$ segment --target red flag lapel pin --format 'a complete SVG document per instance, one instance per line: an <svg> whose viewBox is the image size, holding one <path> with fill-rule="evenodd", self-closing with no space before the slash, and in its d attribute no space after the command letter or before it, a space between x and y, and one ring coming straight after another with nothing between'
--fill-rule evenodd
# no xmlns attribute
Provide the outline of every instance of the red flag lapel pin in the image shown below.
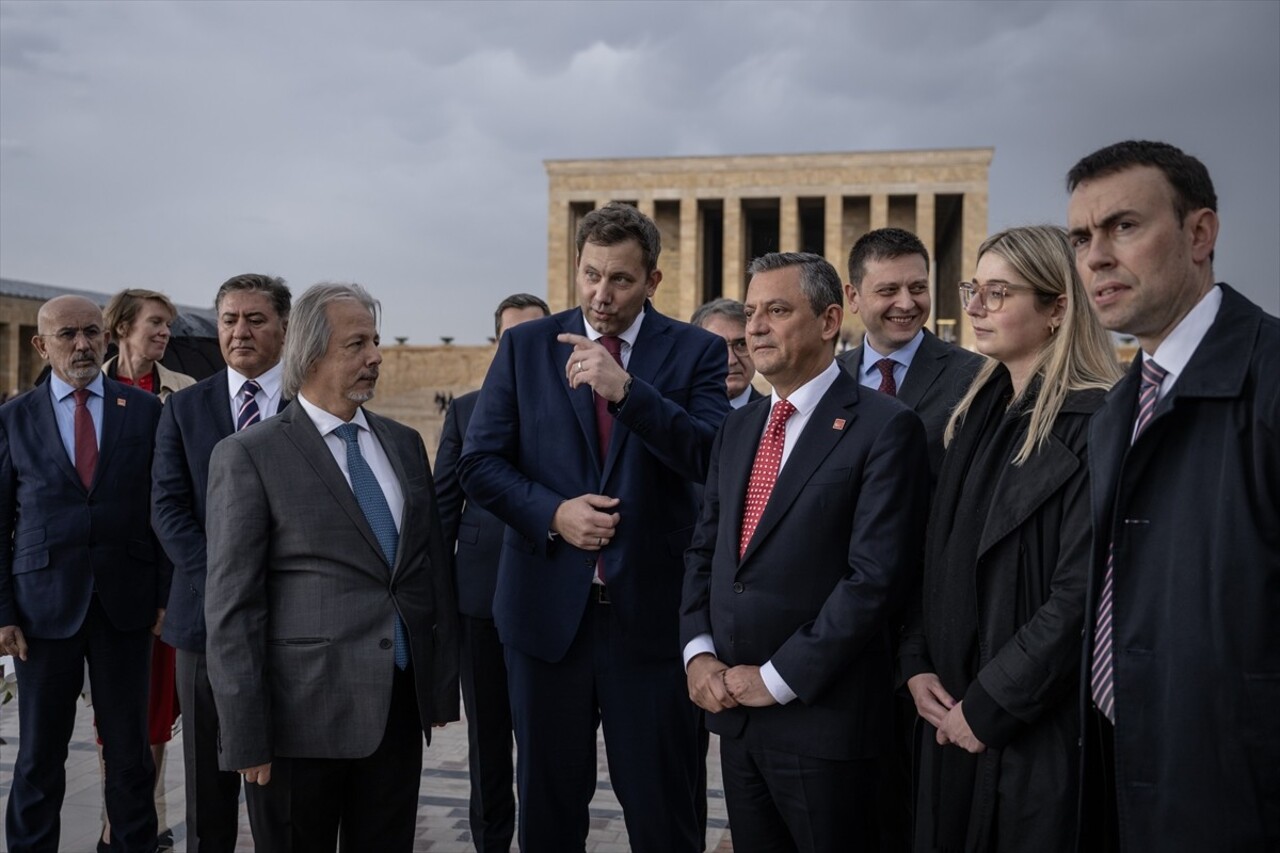
<svg viewBox="0 0 1280 853"><path fill-rule="evenodd" d="M833 430L841 431L845 428L846 424L846 420L842 418L838 418L834 420L832 427Z"/></svg>
<svg viewBox="0 0 1280 853"><path fill-rule="evenodd" d="M117 407L125 407L127 404L126 399L122 397L118 397L116 400Z"/></svg>

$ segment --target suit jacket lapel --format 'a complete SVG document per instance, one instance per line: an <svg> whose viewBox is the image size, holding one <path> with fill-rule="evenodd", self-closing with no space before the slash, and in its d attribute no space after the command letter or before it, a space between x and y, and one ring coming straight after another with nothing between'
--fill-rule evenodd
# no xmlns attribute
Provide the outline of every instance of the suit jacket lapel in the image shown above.
<svg viewBox="0 0 1280 853"><path fill-rule="evenodd" d="M979 556L1023 523L1070 478L1080 464L1078 457L1056 439L1052 437L1049 442L1038 450L1020 469L1010 464L1006 465L999 476L979 542Z"/></svg>
<svg viewBox="0 0 1280 853"><path fill-rule="evenodd" d="M670 321L654 309L651 303L646 302L645 315L627 365L627 372L649 384L653 384L674 343L669 333ZM615 420L601 480L602 485L607 480L624 443L631 431L623 424Z"/></svg>
<svg viewBox="0 0 1280 853"><path fill-rule="evenodd" d="M737 548L740 540L742 519L746 493L756 452L771 410L770 404L765 403L750 408L740 421L726 428L726 439L731 433L735 439L725 445L728 449L722 452L719 468L719 510L722 519L731 526L733 548Z"/></svg>
<svg viewBox="0 0 1280 853"><path fill-rule="evenodd" d="M339 468L329 448L306 412L300 406L290 408L278 416L285 425L284 434L295 445L301 456L332 495L385 565L385 558L380 545L355 497L354 492Z"/></svg>
<svg viewBox="0 0 1280 853"><path fill-rule="evenodd" d="M898 391L898 399L913 409L917 408L922 398L943 370L948 353L945 346L926 330L920 345L904 378L903 385Z"/></svg>
<svg viewBox="0 0 1280 853"><path fill-rule="evenodd" d="M31 415L36 425L38 435L57 437L57 441L45 441L44 447L57 466L80 488L84 488L79 476L64 447L54 410L54 405L51 390L47 385L42 388L42 393L35 393L30 396Z"/></svg>
<svg viewBox="0 0 1280 853"><path fill-rule="evenodd" d="M121 386L104 377L103 392L103 419L98 462L95 469L93 488L97 486L103 475L104 470L110 461L111 455L123 429L125 419L129 416L126 397Z"/></svg>
<svg viewBox="0 0 1280 853"><path fill-rule="evenodd" d="M222 437L228 436L234 432L234 425L231 418L230 403L227 388L227 371L224 369L217 374L219 378L205 387L204 402L208 416L218 435Z"/></svg>
<svg viewBox="0 0 1280 853"><path fill-rule="evenodd" d="M599 471L599 457L597 451L596 422L593 392L589 386L584 385L574 389L570 385L564 369L574 349L572 345L552 340L549 350L549 357L552 363L549 368L554 376L558 376L558 380L569 400L581 430L584 442L593 463ZM565 315L561 325L561 332L578 335L585 335L585 323L581 310L572 310Z"/></svg>
<svg viewBox="0 0 1280 853"><path fill-rule="evenodd" d="M803 431L797 439L779 475L751 541L743 555L743 563L747 560L786 513L810 478L856 421L856 404L860 390L859 383L842 371L834 383L819 401ZM841 419L844 424L837 429L835 425Z"/></svg>
<svg viewBox="0 0 1280 853"><path fill-rule="evenodd" d="M404 500L403 514L399 525L399 540L403 542L412 517L410 498L411 493L408 482L408 476L405 462L401 454L402 447L394 440L384 421L378 416L366 410L365 415L371 430L382 447L390 462L399 483ZM396 564L390 568L393 576L402 562L402 557L406 549L397 546L396 553Z"/></svg>
<svg viewBox="0 0 1280 853"><path fill-rule="evenodd" d="M1130 444L1134 413L1136 409L1141 369L1139 360L1135 359L1134 364L1125 376L1108 392L1104 406L1091 419L1089 427L1089 447L1091 474L1090 487L1095 529L1100 539L1110 541L1110 517L1122 465Z"/></svg>

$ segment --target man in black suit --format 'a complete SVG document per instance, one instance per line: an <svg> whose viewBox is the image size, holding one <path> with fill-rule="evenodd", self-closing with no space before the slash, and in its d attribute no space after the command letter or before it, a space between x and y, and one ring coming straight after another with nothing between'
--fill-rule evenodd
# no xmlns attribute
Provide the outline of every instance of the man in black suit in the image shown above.
<svg viewBox="0 0 1280 853"><path fill-rule="evenodd" d="M225 437L274 415L283 407L281 356L291 304L291 294L283 279L257 274L242 274L225 281L215 297L220 351L227 368L172 396L161 417L153 466L152 518L155 531L175 567L162 639L177 649L177 686L184 722L183 748L186 801L187 846L190 853L233 853L237 841L240 774L218 770L218 722L206 664L205 585L207 572L206 499L210 457L215 445ZM287 811L277 794L282 788L246 785L246 801L255 842L261 850L278 849L288 840Z"/></svg>
<svg viewBox="0 0 1280 853"><path fill-rule="evenodd" d="M925 327L931 311L928 251L916 235L898 228L882 228L864 234L851 248L845 292L852 312L860 316L867 331L862 344L837 356L841 365L863 385L895 396L917 412L924 423L928 439L929 467L936 479L943 451L942 437L948 417L985 359L981 356L940 340Z"/></svg>
<svg viewBox="0 0 1280 853"><path fill-rule="evenodd" d="M460 681L467 722L470 780L470 824L472 839L478 853L502 853L510 849L515 827L512 756L513 733L504 652L492 614L501 544L506 527L497 517L465 498L457 473L457 464L479 390L455 398L448 408L435 463L435 479L445 550L453 559L460 620ZM505 298L495 311L495 340L500 340L507 329L551 313L546 303L536 296L520 293Z"/></svg>
<svg viewBox="0 0 1280 853"><path fill-rule="evenodd" d="M886 618L899 601L918 563L929 489L924 430L917 415L897 401L864 390L834 363L834 347L843 315L840 276L824 259L812 254L786 253L765 255L752 263L746 305L748 342L755 365L775 388L771 398L730 413L715 441L706 483L703 513L687 556L680 629L690 697L708 713L707 726L719 735L726 797L736 850L751 851L829 851L865 848L875 842L877 758L888 740L890 721L890 664Z"/></svg>
<svg viewBox="0 0 1280 853"><path fill-rule="evenodd" d="M153 853L157 846L157 821L153 799L154 765L147 744L147 703L152 634L163 621L171 573L149 525L151 459L161 404L156 396L105 378L100 367L108 338L100 308L83 297L59 296L40 307L34 347L51 368L49 380L0 407L0 654L13 655L21 687L18 698L21 733L6 813L6 840L13 853L57 850L66 779L64 766L87 661L105 762L104 802L112 830L111 851Z"/></svg>
<svg viewBox="0 0 1280 853"><path fill-rule="evenodd" d="M764 396L751 385L756 372L751 358L745 335L746 316L743 304L737 300L725 298L717 298L701 305L692 316L689 322L723 338L726 342L728 362L726 386L731 408L737 409Z"/></svg>

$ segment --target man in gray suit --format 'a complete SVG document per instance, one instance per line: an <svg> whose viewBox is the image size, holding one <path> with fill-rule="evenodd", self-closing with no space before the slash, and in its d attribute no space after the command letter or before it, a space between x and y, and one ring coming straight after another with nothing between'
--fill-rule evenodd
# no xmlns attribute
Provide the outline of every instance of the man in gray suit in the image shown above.
<svg viewBox="0 0 1280 853"><path fill-rule="evenodd" d="M918 412L926 427L931 475L936 479L943 451L942 437L948 417L983 362L984 357L940 340L924 327L931 312L928 251L916 235L898 228L882 228L864 234L851 248L845 292L852 313L859 314L867 331L862 344L836 357L843 367L864 386L887 392Z"/></svg>
<svg viewBox="0 0 1280 853"><path fill-rule="evenodd" d="M293 850L331 850L340 836L343 849L409 851L413 844L424 732L458 717L457 615L425 448L417 432L361 408L373 396L380 363L377 302L358 284L320 284L309 289L294 305L284 352L284 393L296 403L274 418L236 433L216 445L210 464L208 509L207 662L221 726L221 767L242 773L247 783L282 785L289 789Z"/></svg>

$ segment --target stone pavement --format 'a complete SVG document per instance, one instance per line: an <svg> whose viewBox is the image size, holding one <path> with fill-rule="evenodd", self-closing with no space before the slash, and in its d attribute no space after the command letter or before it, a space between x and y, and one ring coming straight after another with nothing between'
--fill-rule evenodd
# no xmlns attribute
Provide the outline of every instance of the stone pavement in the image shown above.
<svg viewBox="0 0 1280 853"><path fill-rule="evenodd" d="M468 774L465 720L434 732L432 745L425 749L415 853L467 853L472 850L468 825ZM68 853L93 853L100 828L101 799L97 757L92 734L92 711L81 703L67 762L67 790L62 813L61 851ZM586 847L588 853L624 853L629 850L621 809L609 783L602 739L599 747L600 765L596 795L591 806L591 828ZM164 784L161 824L172 828L177 852L186 851L181 733L168 746L163 776ZM713 736L708 760L709 786L708 851L732 851L721 787L717 737ZM0 707L0 736L6 743L0 746L0 800L7 801L19 734L16 701ZM253 847L242 802L241 833L237 851L251 852ZM0 851L8 851L7 844L0 842Z"/></svg>

